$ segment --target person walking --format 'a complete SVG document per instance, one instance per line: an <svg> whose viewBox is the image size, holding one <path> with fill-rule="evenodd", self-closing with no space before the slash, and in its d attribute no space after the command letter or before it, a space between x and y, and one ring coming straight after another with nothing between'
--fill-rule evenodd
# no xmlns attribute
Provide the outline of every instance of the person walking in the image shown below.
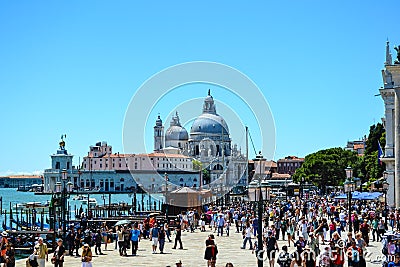
<svg viewBox="0 0 400 267"><path fill-rule="evenodd" d="M279 249L276 238L272 235L272 231L268 231L268 237L265 239L267 256L269 260L269 265L270 267L274 267L276 250L277 251L279 251Z"/></svg>
<svg viewBox="0 0 400 267"><path fill-rule="evenodd" d="M83 247L82 255L81 257L82 267L92 267L92 252L90 248L89 244L85 243Z"/></svg>
<svg viewBox="0 0 400 267"><path fill-rule="evenodd" d="M248 224L247 222L246 227L243 231L243 238L244 238L242 247L241 248L241 249L245 249L246 248L246 244L248 240L250 244L250 250L253 250L253 247L251 239L252 230L249 223Z"/></svg>
<svg viewBox="0 0 400 267"><path fill-rule="evenodd" d="M152 228L151 227L150 236L150 241L152 241L152 253L155 254L157 253L158 238L160 228L159 230L157 223L155 222Z"/></svg>
<svg viewBox="0 0 400 267"><path fill-rule="evenodd" d="M76 235L75 233L74 245L76 252L76 256L79 257L80 257L79 253L78 251L81 245L82 240L83 238L82 229L80 228L78 228Z"/></svg>
<svg viewBox="0 0 400 267"><path fill-rule="evenodd" d="M45 262L48 261L48 251L47 244L44 243L42 237L39 237L38 242L38 243L35 247L36 251L35 254L37 255L37 259L39 266L40 267L45 267Z"/></svg>
<svg viewBox="0 0 400 267"><path fill-rule="evenodd" d="M15 267L15 253L14 248L13 248L11 243L7 243L6 246L6 251L4 255L4 267Z"/></svg>
<svg viewBox="0 0 400 267"><path fill-rule="evenodd" d="M135 257L138 249L138 244L140 240L140 229L139 231L137 223L135 223L132 230L130 232L130 239L132 247L132 255Z"/></svg>
<svg viewBox="0 0 400 267"><path fill-rule="evenodd" d="M179 249L183 249L183 247L181 239L181 233L182 231L181 226L179 222L179 220L176 224L175 233L176 231L175 235L175 239L174 246L172 249L176 249L177 245L178 241L180 245L180 247Z"/></svg>
<svg viewBox="0 0 400 267"><path fill-rule="evenodd" d="M54 266L57 267L63 267L64 259L64 255L66 250L64 246L63 245L63 241L62 239L58 239L57 242L57 246L54 252L52 259L54 259ZM53 263L53 260L52 261Z"/></svg>
<svg viewBox="0 0 400 267"><path fill-rule="evenodd" d="M66 240L68 247L69 251L69 255L72 256L73 256L73 252L75 248L75 232L73 227L70 227L70 229L67 235Z"/></svg>
<svg viewBox="0 0 400 267"><path fill-rule="evenodd" d="M211 234L206 241L206 247L205 252L204 259L207 260L207 266L210 267L215 267L216 261L216 257L218 253L218 250L216 244L215 245L214 235Z"/></svg>
<svg viewBox="0 0 400 267"><path fill-rule="evenodd" d="M164 248L165 242L166 232L163 225L160 225L160 228L158 236L158 240L159 244L160 254L163 254L164 252Z"/></svg>
<svg viewBox="0 0 400 267"><path fill-rule="evenodd" d="M94 236L95 248L95 253L96 255L100 254L101 255L103 254L101 250L102 239L102 235L100 229L98 229Z"/></svg>
<svg viewBox="0 0 400 267"><path fill-rule="evenodd" d="M221 233L221 236L223 236L223 231L225 224L225 220L223 216L224 215L220 213L217 220L217 235L218 237Z"/></svg>
<svg viewBox="0 0 400 267"><path fill-rule="evenodd" d="M119 252L120 256L124 256L123 255L124 241L125 243L123 229L121 226L118 226L117 233L118 244Z"/></svg>

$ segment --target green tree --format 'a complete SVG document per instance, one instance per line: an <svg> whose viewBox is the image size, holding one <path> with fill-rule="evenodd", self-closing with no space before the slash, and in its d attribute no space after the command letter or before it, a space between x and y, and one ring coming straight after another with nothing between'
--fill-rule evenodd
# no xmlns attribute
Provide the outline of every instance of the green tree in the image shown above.
<svg viewBox="0 0 400 267"><path fill-rule="evenodd" d="M367 141L366 142L366 147L364 155L364 169L360 171L363 173L362 180L365 181L373 181L377 179L382 176L385 169L385 165L382 161L380 165L378 162L378 141L383 149L386 143L386 139L385 130L381 123L376 123L378 124L370 126L370 129Z"/></svg>
<svg viewBox="0 0 400 267"><path fill-rule="evenodd" d="M303 165L298 169L292 177L295 182L300 182L303 177L305 181L310 182L323 189L327 186L334 186L341 185L344 181L346 177L344 169L348 166L356 166L357 160L357 154L352 151L345 150L342 148L336 147L338 148L331 148L319 151L306 156Z"/></svg>
<svg viewBox="0 0 400 267"><path fill-rule="evenodd" d="M198 170L198 171L202 170L203 166L201 162L201 161L194 159L192 160L193 168L194 170Z"/></svg>

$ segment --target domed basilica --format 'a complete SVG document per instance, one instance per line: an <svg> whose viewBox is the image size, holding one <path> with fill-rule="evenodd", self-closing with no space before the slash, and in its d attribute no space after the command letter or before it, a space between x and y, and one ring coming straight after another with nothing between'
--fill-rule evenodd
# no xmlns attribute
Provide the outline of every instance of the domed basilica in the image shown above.
<svg viewBox="0 0 400 267"><path fill-rule="evenodd" d="M209 170L209 179L202 182L205 184L212 183L220 178L225 185L240 183L238 184L246 183L246 157L237 149L237 145L231 145L231 140L227 123L216 111L216 106L209 90L207 96L204 101L202 114L195 119L191 127L189 135L186 129L181 125L178 112L172 117L169 128L164 132L164 127L160 116L158 116L154 130L154 152L177 153L182 154L193 158L200 161L205 169Z"/></svg>

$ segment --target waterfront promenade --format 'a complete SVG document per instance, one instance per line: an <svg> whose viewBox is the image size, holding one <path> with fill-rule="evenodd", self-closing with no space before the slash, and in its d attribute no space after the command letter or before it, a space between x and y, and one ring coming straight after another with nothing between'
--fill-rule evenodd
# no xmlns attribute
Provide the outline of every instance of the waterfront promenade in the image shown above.
<svg viewBox="0 0 400 267"><path fill-rule="evenodd" d="M113 266L158 267L175 266L176 260L181 260L184 266L197 267L208 266L204 259L205 243L206 238L211 232L207 226L207 232L201 232L197 229L195 233L185 232L182 233L182 238L184 250L172 249L173 243L166 242L164 254L152 254L151 243L148 239L143 239L139 244L138 256L119 257L118 250L114 250L114 244L108 246L108 250L102 252L106 255L94 255L93 259L93 266ZM223 267L228 262L232 262L235 266L246 267L257 266L255 255L248 249L244 250L240 248L243 239L240 233L236 233L231 231L230 236L219 237L215 235L215 240L218 246L219 253L217 257L217 267ZM371 242L368 251L371 252L367 261L367 266L381 266L380 262L375 260L381 256L381 243L375 242ZM66 256L64 266L68 267L73 266L81 266L80 258L74 257ZM16 267L25 267L26 259L17 260ZM280 248L284 245L287 245L287 241L278 240L278 244ZM45 265L52 266L50 260L51 256L49 254L49 262ZM264 266L268 266L268 261L264 261ZM293 246L289 248L289 252L294 250ZM93 254L94 254L94 248L92 248Z"/></svg>

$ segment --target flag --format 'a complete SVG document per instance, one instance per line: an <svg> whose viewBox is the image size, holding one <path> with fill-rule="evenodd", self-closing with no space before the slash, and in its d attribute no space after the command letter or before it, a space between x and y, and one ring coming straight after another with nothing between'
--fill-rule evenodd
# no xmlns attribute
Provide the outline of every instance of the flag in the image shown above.
<svg viewBox="0 0 400 267"><path fill-rule="evenodd" d="M381 159L383 155L383 151L379 141L378 142L378 164L381 165L382 165L382 163Z"/></svg>

